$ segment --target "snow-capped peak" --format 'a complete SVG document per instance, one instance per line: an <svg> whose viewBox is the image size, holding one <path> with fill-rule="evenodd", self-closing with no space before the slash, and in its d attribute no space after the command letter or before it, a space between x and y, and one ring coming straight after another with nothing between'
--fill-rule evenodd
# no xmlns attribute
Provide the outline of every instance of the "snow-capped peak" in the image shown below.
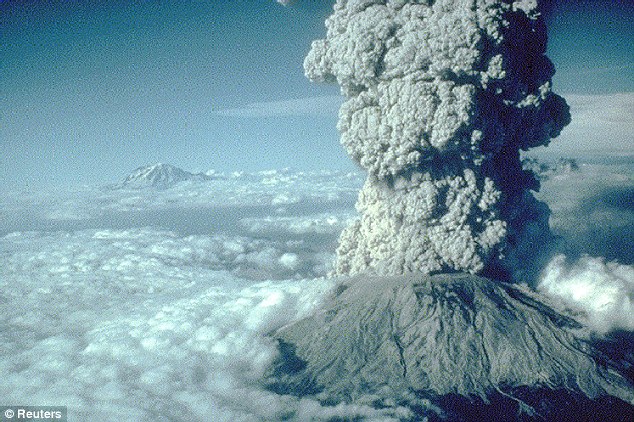
<svg viewBox="0 0 634 422"><path fill-rule="evenodd" d="M202 173L191 173L169 164L158 163L153 165L143 166L138 168L128 175L121 184L122 187L143 187L150 186L158 188L168 188L185 181L201 181L212 180L213 178Z"/></svg>

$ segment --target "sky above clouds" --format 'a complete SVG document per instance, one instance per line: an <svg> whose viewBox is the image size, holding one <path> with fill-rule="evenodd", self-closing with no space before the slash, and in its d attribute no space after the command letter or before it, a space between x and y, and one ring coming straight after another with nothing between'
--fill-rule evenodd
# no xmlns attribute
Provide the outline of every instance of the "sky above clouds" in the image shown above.
<svg viewBox="0 0 634 422"><path fill-rule="evenodd" d="M137 166L164 161L192 171L217 170L258 170L284 167L353 169L353 165L339 145L336 128L338 87L313 85L303 75L302 62L312 40L324 36L323 20L330 14L333 2L298 0L284 7L273 0L167 1L115 0L110 2L43 0L24 2L0 0L0 143L0 185L6 190L62 185L100 184L118 181ZM606 111L606 94L634 92L634 29L634 5L627 0L607 1L560 1L550 11L550 56L559 71L554 80L556 92L574 95L572 106L577 99L583 103L585 116L594 119L593 106L620 120L610 120L618 140L601 139L627 151L633 128L628 114L618 110ZM572 128L569 138L562 137L562 151L579 137L590 138L596 126L601 130L601 122L584 120L586 129ZM632 95L620 96L617 105L627 110L634 101ZM585 145L599 149L603 145L584 138Z"/></svg>

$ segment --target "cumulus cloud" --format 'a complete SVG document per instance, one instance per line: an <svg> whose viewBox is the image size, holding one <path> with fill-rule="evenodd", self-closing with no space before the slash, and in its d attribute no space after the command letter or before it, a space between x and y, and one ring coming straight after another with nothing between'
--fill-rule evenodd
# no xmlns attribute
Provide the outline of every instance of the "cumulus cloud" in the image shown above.
<svg viewBox="0 0 634 422"><path fill-rule="evenodd" d="M561 252L550 261L541 274L538 290L557 301L562 306L572 311L595 332L603 334L615 330L634 330L634 252L631 247L631 240L634 235L634 209L631 165L618 164L623 161L618 158L614 164L582 164L577 171L553 172L542 184L539 196L552 207L551 226L554 232L561 237L559 248Z"/></svg>
<svg viewBox="0 0 634 422"><path fill-rule="evenodd" d="M295 253L272 251L267 244L226 237L181 237L173 233L149 229L129 230L95 230L49 233L16 233L0 238L0 319L1 331L0 366L3 376L0 394L7 402L37 405L68 405L71 420L130 420L327 420L334 417L388 420L408 412L398 407L378 410L366 405L343 405L329 407L309 398L300 399L267 391L261 380L265 370L278 353L273 340L265 334L310 313L334 285L334 280L319 279L251 281L236 274L232 262L245 261L265 274L275 267L295 268L301 260Z"/></svg>
<svg viewBox="0 0 634 422"><path fill-rule="evenodd" d="M617 329L634 331L634 266L620 264L616 262L606 262L605 259L586 256L572 262L563 255L558 255L549 263L544 271L538 290L559 301L566 307L578 314L580 319L584 320L588 326L597 332L604 333Z"/></svg>
<svg viewBox="0 0 634 422"><path fill-rule="evenodd" d="M611 261L616 261L626 264L634 264L634 251L631 246L631 240L634 236L634 179L632 175L631 161L619 157L611 164L594 164L582 163L577 171L572 172L554 173L543 183L537 197L548 203L552 211L550 222L553 232L560 237L561 251L570 256L578 256L582 254L603 257ZM601 156L596 156L593 160L606 160Z"/></svg>
<svg viewBox="0 0 634 422"><path fill-rule="evenodd" d="M109 287L134 291L183 288L179 281L188 284L193 270L203 268L209 271L225 271L241 278L256 280L275 280L305 277L317 277L325 275L330 256L316 253L308 242L287 240L289 236L282 234L271 240L232 235L203 235L181 236L173 232L149 229L89 230L81 231L72 236L64 234L39 235L26 233L13 233L4 238L15 244L18 250L5 264L5 275L10 278L24 271L35 271L39 268L45 268L48 277L74 272L86 275L93 274L97 280L105 280ZM167 279L159 278L153 280L147 276L155 273L169 275ZM293 265L289 265L289 256L293 256ZM38 250L38 255L32 256L34 250ZM64 243L63 249L58 245Z"/></svg>
<svg viewBox="0 0 634 422"><path fill-rule="evenodd" d="M362 217L343 232L337 254L336 272L347 275L367 271L382 274L396 274L411 271L433 272L450 271L483 272L500 277L511 271L524 278L537 264L533 245L549 243L548 208L534 200L529 191L538 185L532 176L522 170L518 151L547 144L570 120L566 102L551 91L552 64L546 56L546 30L536 2L518 1L422 1L338 1L326 23L327 37L314 42L304 64L306 74L312 81L337 82L346 100L340 110L338 127L342 143L352 158L370 173L357 205Z"/></svg>

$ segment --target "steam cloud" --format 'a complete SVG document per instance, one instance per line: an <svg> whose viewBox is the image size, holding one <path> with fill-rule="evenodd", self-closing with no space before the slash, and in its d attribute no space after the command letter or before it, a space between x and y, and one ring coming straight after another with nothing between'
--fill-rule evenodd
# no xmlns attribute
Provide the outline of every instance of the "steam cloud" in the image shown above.
<svg viewBox="0 0 634 422"><path fill-rule="evenodd" d="M343 231L337 253L336 274L367 272L386 275L416 271L425 273L463 271L505 278L512 275L525 277L536 270L535 248L548 243L551 237L548 225L549 209L529 193L540 186L532 174L521 167L519 151L549 143L571 119L566 102L550 90L554 67L545 55L547 39L546 29L536 1L484 0L338 0L326 24L328 37L314 42L304 64L306 74L312 81L338 82L346 99L340 110L338 126L342 143L351 157L369 173L356 205L361 217Z"/></svg>
<svg viewBox="0 0 634 422"><path fill-rule="evenodd" d="M634 266L620 264L616 262L606 262L601 258L585 256L573 263L567 262L565 255L557 255L546 267L538 290L559 301L566 307L581 314L577 317L582 320L594 331L600 333L605 333L615 330L623 330L634 331Z"/></svg>

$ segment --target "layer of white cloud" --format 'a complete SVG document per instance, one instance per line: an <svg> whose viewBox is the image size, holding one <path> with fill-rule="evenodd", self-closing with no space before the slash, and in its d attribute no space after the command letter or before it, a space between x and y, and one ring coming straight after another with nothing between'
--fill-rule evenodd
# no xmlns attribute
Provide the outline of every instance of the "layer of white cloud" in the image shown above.
<svg viewBox="0 0 634 422"><path fill-rule="evenodd" d="M245 262L255 270L267 275L277 267L294 268L298 258L292 253L279 254L264 243L237 238L179 237L173 233L147 229L44 233L15 233L0 239L0 315L1 327L0 370L3 375L0 394L6 402L36 405L68 405L72 420L281 420L286 418L324 420L335 416L381 418L402 414L402 408L379 410L366 406L324 406L309 398L299 399L270 392L263 387L262 376L278 350L266 333L309 313L333 286L334 280L319 279L264 281L257 284L235 275L234 264Z"/></svg>
<svg viewBox="0 0 634 422"><path fill-rule="evenodd" d="M270 216L263 218L250 218L241 220L241 224L251 233L257 233L262 234L271 233L286 233L298 235L315 234L331 234L338 235L355 217L351 211L337 214L331 213L321 214L313 216L299 218L295 217L275 216Z"/></svg>
<svg viewBox="0 0 634 422"><path fill-rule="evenodd" d="M262 373L278 352L266 335L271 330L302 317L316 307L335 281L322 278L331 268L338 233L355 215L353 203L361 181L358 175L327 172L310 174L283 170L223 176L212 182L186 184L165 190L87 190L0 198L0 222L21 230L0 237L0 397L13 403L69 405L72 420L312 420L335 418L397 420L409 412L403 408L374 409L366 405L325 407L311 398L297 398L273 393L263 386ZM586 238L601 239L607 249L634 225L631 206L627 206L627 192L634 185L631 165L583 165L580 172L554 175L544 182L540 196L551 205L554 230L581 245ZM599 334L615 328L632 329L633 276L630 252L621 255L621 264L603 258L555 259L545 273L540 290L573 311ZM611 202L599 199L617 193ZM195 227L194 235L180 230ZM27 219L37 214L37 225ZM203 204L209 212L197 214Z"/></svg>
<svg viewBox="0 0 634 422"><path fill-rule="evenodd" d="M215 114L222 116L234 117L251 118L290 116L304 116L308 115L337 116L338 110L344 100L339 96L317 96L297 99L252 103L236 108L225 109L216 111Z"/></svg>
<svg viewBox="0 0 634 422"><path fill-rule="evenodd" d="M565 94L563 96L569 104L572 117L572 122L562 132L560 136L552 141L549 147L540 149L542 153L550 153L554 152L572 154L576 154L580 152L593 152L616 153L634 155L634 92L597 95Z"/></svg>
<svg viewBox="0 0 634 422"><path fill-rule="evenodd" d="M331 171L313 172L300 172L283 169L253 173L237 172L228 175L209 170L215 180L180 183L169 189L158 191L154 189L104 189L86 188L70 192L9 193L0 198L0 235L19 230L58 230L106 226L121 228L132 227L125 222L133 218L132 228L152 224L193 233L205 231L235 231L239 221L243 218L284 214L288 216L337 209L343 206L351 210L362 181L362 174Z"/></svg>

